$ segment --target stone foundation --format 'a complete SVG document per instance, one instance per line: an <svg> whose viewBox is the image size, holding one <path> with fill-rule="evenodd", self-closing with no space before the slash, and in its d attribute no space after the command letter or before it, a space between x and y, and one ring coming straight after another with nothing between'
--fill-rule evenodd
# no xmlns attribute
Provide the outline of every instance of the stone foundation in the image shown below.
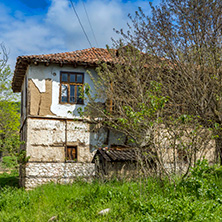
<svg viewBox="0 0 222 222"><path fill-rule="evenodd" d="M82 178L87 178L85 179L92 178L95 174L95 165L92 163L32 163L30 162L20 168L20 180L21 184L19 184L27 189L31 189L37 186L47 183L51 182L58 183L72 183L75 179Z"/></svg>

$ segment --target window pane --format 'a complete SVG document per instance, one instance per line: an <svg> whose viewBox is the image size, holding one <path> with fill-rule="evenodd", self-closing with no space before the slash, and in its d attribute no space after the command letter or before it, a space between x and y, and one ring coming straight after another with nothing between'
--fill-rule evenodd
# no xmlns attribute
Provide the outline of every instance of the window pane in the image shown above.
<svg viewBox="0 0 222 222"><path fill-rule="evenodd" d="M72 160L71 151L71 149L69 148L67 148L67 160Z"/></svg>
<svg viewBox="0 0 222 222"><path fill-rule="evenodd" d="M64 82L68 82L68 74L62 73L62 80L60 81Z"/></svg>
<svg viewBox="0 0 222 222"><path fill-rule="evenodd" d="M67 160L72 160L77 161L77 147L67 147L67 158L66 156Z"/></svg>
<svg viewBox="0 0 222 222"><path fill-rule="evenodd" d="M76 75L74 74L70 74L70 82L74 83L75 81L75 79Z"/></svg>
<svg viewBox="0 0 222 222"><path fill-rule="evenodd" d="M70 85L70 103L75 103L75 86L74 85Z"/></svg>
<svg viewBox="0 0 222 222"><path fill-rule="evenodd" d="M77 83L83 83L83 75L81 74L77 74Z"/></svg>
<svg viewBox="0 0 222 222"><path fill-rule="evenodd" d="M61 86L61 102L68 102L68 86L63 84Z"/></svg>
<svg viewBox="0 0 222 222"><path fill-rule="evenodd" d="M83 103L83 99L82 98L83 94L82 96L82 86L77 86L77 103L79 104Z"/></svg>

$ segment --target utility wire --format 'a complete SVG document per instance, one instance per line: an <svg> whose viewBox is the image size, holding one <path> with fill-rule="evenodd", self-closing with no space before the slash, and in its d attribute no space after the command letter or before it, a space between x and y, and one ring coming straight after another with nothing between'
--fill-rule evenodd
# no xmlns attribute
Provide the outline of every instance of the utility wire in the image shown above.
<svg viewBox="0 0 222 222"><path fill-rule="evenodd" d="M75 13L81 27L85 35L85 37L86 37L89 44L92 49L92 45L87 35L87 33L86 33L84 28L78 15L73 3L72 0L70 0L70 2L72 6L73 10Z"/></svg>
<svg viewBox="0 0 222 222"><path fill-rule="evenodd" d="M90 26L91 30L92 33L97 46L98 48L98 43L96 37L91 23L89 18L88 13L85 6L84 0L82 0L82 2L87 18L88 22Z"/></svg>

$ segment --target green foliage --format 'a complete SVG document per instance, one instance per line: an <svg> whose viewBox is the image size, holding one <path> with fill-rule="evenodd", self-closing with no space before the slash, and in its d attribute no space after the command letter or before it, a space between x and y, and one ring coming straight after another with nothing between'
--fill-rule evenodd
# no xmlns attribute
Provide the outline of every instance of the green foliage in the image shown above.
<svg viewBox="0 0 222 222"><path fill-rule="evenodd" d="M25 221L42 222L47 221L54 216L56 216L56 221L162 221L171 221L175 222L182 221L213 221L218 222L222 220L221 212L222 208L222 169L217 166L209 166L205 160L198 163L192 170L188 178L183 181L179 180L175 185L171 184L166 180L162 181L152 178L138 181L124 182L113 181L101 184L97 180L90 183L81 181L77 181L71 185L48 184L29 191L12 187L2 186L0 193L0 215L1 221ZM111 211L105 216L98 215L98 212L109 207ZM0 176L0 183L2 183L2 178L5 176L5 180L11 176L5 174Z"/></svg>
<svg viewBox="0 0 222 222"><path fill-rule="evenodd" d="M24 150L20 150L17 155L17 162L20 164L26 164L30 158L31 157L26 155L26 151Z"/></svg>
<svg viewBox="0 0 222 222"><path fill-rule="evenodd" d="M159 95L161 92L161 86L162 85L157 82L153 81L150 82L151 88L145 92L147 100L146 102L139 102L139 100L135 106L136 107L128 106L130 105L125 105L124 104L123 109L125 116L125 118L121 117L116 120L123 126L120 126L125 128L130 127L134 127L136 131L137 127L141 127L142 123L148 119L149 119L149 123L147 123L151 126L154 125L152 121L156 121L160 120L157 118L157 113L163 109L168 99L166 97ZM129 120L133 120L132 122Z"/></svg>
<svg viewBox="0 0 222 222"><path fill-rule="evenodd" d="M1 192L3 187L14 187L14 188L18 187L19 184L18 173L16 170L12 170L12 172L10 174L6 173L4 173L0 174L0 192ZM0 196L0 204L1 202L1 194ZM0 210L1 212L1 208Z"/></svg>
<svg viewBox="0 0 222 222"><path fill-rule="evenodd" d="M0 58L0 154L5 151L11 154L14 154L18 149L20 144L19 135L19 128L20 124L19 117L19 111L20 103L16 102L12 102L17 98L17 95L13 94L11 87L11 83L12 73L9 66L7 64L8 56L5 48L3 44L0 44L1 50L2 48L2 54L0 51L0 54L2 58Z"/></svg>
<svg viewBox="0 0 222 222"><path fill-rule="evenodd" d="M129 16L130 21L126 30L122 29L116 31L120 36L120 40L116 42L118 47L124 43L140 50L149 58L157 58L153 62L146 65L147 69L151 67L156 67L148 71L149 79L155 79L162 84L162 96L170 96L167 104L168 109L164 117L172 116L177 117L184 114L196 117L205 128L211 128L213 131L211 135L215 139L217 160L220 160L222 165L222 99L221 89L222 87L221 75L222 67L222 61L221 57L222 53L221 41L222 33L221 29L222 23L222 0L203 0L199 1L189 0L162 0L161 3L155 6L150 1L150 13L148 14L140 6L133 16L131 13ZM134 56L127 56L133 60ZM137 60L137 64L142 63Z"/></svg>
<svg viewBox="0 0 222 222"><path fill-rule="evenodd" d="M195 166L191 169L190 174L186 179L181 182L181 185L185 187L189 192L193 194L198 198L202 197L204 198L217 199L219 196L219 200L222 197L216 182L218 179L222 174L222 167L217 165L209 166L208 162L205 158L203 161L198 160Z"/></svg>
<svg viewBox="0 0 222 222"><path fill-rule="evenodd" d="M0 151L6 151L10 153L16 153L18 149L20 144L19 131L20 121L20 116L18 112L18 107L17 103L6 101L0 101L0 122L1 120L0 129Z"/></svg>
<svg viewBox="0 0 222 222"><path fill-rule="evenodd" d="M9 169L14 169L18 167L17 157L15 156L4 156L2 159L2 164L0 165L4 168Z"/></svg>
<svg viewBox="0 0 222 222"><path fill-rule="evenodd" d="M152 59L146 57L136 49L131 47L125 47L122 49L118 49L118 57L119 61L113 65L106 64L102 63L97 69L97 77L95 78L91 75L95 88L95 93L93 94L91 89L88 85L84 86L85 90L85 100L90 101L84 110L80 109L78 111L81 116L90 117L92 121L99 124L101 126L116 130L128 136L128 142L133 140L137 147L145 146L153 142L151 136L144 137L147 133L149 131L153 133L151 129L155 124L161 122L161 115L168 100L168 96L163 96L161 91L162 85L156 80L151 79L149 74L150 68L148 71L145 67ZM124 61L124 66L118 62L123 59ZM115 54L112 59L116 59ZM110 51L110 52L112 56L112 51Z"/></svg>

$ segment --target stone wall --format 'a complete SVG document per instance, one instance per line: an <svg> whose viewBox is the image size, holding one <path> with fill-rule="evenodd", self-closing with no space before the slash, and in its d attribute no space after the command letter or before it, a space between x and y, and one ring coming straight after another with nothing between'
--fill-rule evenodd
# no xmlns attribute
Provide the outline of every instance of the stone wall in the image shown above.
<svg viewBox="0 0 222 222"><path fill-rule="evenodd" d="M70 183L74 181L75 179L80 178L87 178L85 179L92 178L95 174L95 165L92 163L33 163L29 162L23 166L21 170L23 170L23 176L21 179L21 185L27 189L30 189L42 184L51 182L60 183Z"/></svg>
<svg viewBox="0 0 222 222"><path fill-rule="evenodd" d="M78 120L77 121L57 118L41 118L29 116L22 129L27 132L26 143L23 147L26 151L26 156L29 158L28 163L20 167L20 185L28 189L33 188L39 185L50 182L63 183L70 183L76 178L80 177L87 178L93 176L95 173L95 168L91 161L94 154L95 146L92 146L90 141L92 136L89 130L89 124ZM66 146L77 146L77 162L66 162Z"/></svg>
<svg viewBox="0 0 222 222"><path fill-rule="evenodd" d="M92 148L90 148L90 133L88 129L89 128L88 124L81 121L66 120L52 119L48 119L28 118L27 122L28 126L26 150L28 156L30 156L30 162L65 162L65 145L72 145L77 146L78 151L78 155L77 162L91 162L94 153Z"/></svg>

